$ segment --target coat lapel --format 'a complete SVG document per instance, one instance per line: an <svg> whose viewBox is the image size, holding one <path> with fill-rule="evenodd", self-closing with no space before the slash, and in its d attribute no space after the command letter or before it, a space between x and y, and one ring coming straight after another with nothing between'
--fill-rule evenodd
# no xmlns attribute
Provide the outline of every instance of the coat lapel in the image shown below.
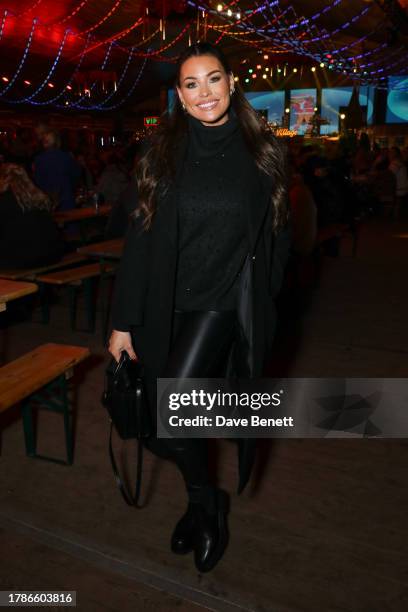
<svg viewBox="0 0 408 612"><path fill-rule="evenodd" d="M248 203L248 218L249 240L251 254L255 252L260 233L270 205L270 196L272 188L272 182L271 177L262 172L258 171L258 180L256 185L251 190L250 197Z"/></svg>

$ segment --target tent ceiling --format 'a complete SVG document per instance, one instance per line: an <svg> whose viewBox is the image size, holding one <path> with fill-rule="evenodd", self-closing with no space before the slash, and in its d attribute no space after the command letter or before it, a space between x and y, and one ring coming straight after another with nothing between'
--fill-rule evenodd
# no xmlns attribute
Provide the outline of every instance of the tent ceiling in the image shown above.
<svg viewBox="0 0 408 612"><path fill-rule="evenodd" d="M408 57L406 12L396 0L282 0L265 2L233 1L225 5L222 12L217 13L217 2L198 4L208 9L205 15L197 10L198 2L191 0L53 0L3 0L0 4L0 21L5 8L9 13L5 20L0 46L0 70L16 70L24 55L34 18L38 19L21 75L42 73L44 79L60 51L58 66L52 74L56 80L68 77L81 61L80 71L100 70L115 71L120 78L130 52L134 53L125 78L136 78L144 59L144 54L149 54L138 90L145 96L158 82L169 83L177 56L190 40L203 39L219 43L227 54L235 71L242 60L256 57L260 51L269 53L273 63L290 61L314 63L331 54L336 66L341 61L342 68L362 81L373 82L389 74L405 73ZM228 15L228 6L233 14ZM238 10L242 18L237 19Z"/></svg>

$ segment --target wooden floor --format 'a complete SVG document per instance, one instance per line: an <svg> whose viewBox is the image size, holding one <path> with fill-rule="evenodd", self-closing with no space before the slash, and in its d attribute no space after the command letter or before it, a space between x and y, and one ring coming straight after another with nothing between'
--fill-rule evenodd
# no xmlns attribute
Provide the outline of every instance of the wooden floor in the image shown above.
<svg viewBox="0 0 408 612"><path fill-rule="evenodd" d="M190 556L176 557L169 550L169 537L186 503L181 478L173 466L147 455L145 484L148 506L143 511L126 508L118 494L111 476L107 450L108 423L99 402L105 356L99 334L70 333L68 307L64 301L53 309L50 327L31 321L12 325L1 332L1 360L9 360L46 341L89 345L94 356L77 372L78 408L75 463L71 468L25 458L20 416L17 409L3 421L2 452L0 463L0 535L1 539L0 590L77 590L77 609L83 611L195 610L293 612L402 612L408 609L408 584L407 521L408 441L366 439L296 440L262 441L255 478L243 496L236 496L236 461L234 444L217 440L216 450L221 485L231 491L230 544L223 559L211 574L198 575ZM406 377L408 370L407 279L408 243L408 223L373 220L365 229L357 259L349 257L349 245L343 245L342 257L325 261L322 282L299 329L279 342L280 357L271 361L285 365L285 376L316 376ZM60 454L63 440L60 416L46 413L39 418L40 449Z"/></svg>

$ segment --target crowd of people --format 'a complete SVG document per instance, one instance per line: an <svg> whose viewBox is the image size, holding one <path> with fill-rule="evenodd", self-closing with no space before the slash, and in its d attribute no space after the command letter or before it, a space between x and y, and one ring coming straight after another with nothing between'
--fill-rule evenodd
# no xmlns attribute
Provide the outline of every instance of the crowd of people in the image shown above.
<svg viewBox="0 0 408 612"><path fill-rule="evenodd" d="M70 247L63 241L51 214L56 211L66 211L91 202L93 194L97 194L98 201L112 204L112 214L106 226L106 237L119 237L125 233L128 218L120 205L120 197L129 184L137 150L134 146L99 149L84 147L72 150L65 146L58 131L40 122L34 130L20 129L7 141L3 140L0 147L0 266L4 268L25 268L56 263Z"/></svg>
<svg viewBox="0 0 408 612"><path fill-rule="evenodd" d="M105 229L105 238L116 238L124 235L132 196L132 176L139 157L139 146L134 144L100 148L83 145L71 151L56 130L40 122L34 130L19 129L9 141L0 144L0 235L1 241L0 266L25 266L56 260L64 249L55 247L56 228L52 228L52 211L65 210L89 203L92 195L97 194L98 202L106 202L112 205L112 212ZM301 144L297 141L289 141L289 189L293 228L292 235L294 253L301 256L312 252L322 231L333 224L343 223L353 225L355 219L365 214L389 214L397 218L406 205L408 196L408 146L401 151L398 147L380 148L376 142L371 146L369 138L363 133L354 147L339 141L326 140L319 143ZM325 242L326 254L338 254L338 241L333 237ZM27 240L28 227L33 227L34 211L42 211L36 215L36 239L32 236ZM48 253L44 253L44 243L50 245Z"/></svg>
<svg viewBox="0 0 408 612"><path fill-rule="evenodd" d="M407 206L408 190L408 146L402 151L396 146L380 149L376 143L371 147L368 137L363 133L355 147L341 141L326 141L322 147L316 144L296 145L290 147L290 199L292 215L294 251L303 255L313 249L319 236L323 235L326 228L338 224L345 224L353 227L357 219L374 214L391 214L397 218L401 209ZM339 245L332 241L327 245L327 254L337 254Z"/></svg>
<svg viewBox="0 0 408 612"><path fill-rule="evenodd" d="M15 133L9 133L9 138L0 142L0 163L13 163L22 166L37 186L49 195L56 210L67 210L76 206L76 194L81 191L98 192L106 201L115 204L128 181L137 157L138 145L133 143L111 147L99 147L95 145L81 144L73 146L67 135L40 122L35 129L17 129Z"/></svg>

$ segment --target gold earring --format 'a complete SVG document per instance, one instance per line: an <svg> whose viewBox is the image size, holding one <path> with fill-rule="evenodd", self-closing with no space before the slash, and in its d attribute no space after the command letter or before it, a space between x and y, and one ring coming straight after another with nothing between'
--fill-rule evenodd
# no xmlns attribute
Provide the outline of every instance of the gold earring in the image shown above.
<svg viewBox="0 0 408 612"><path fill-rule="evenodd" d="M183 102L181 102L182 108L185 113L187 111L186 106Z"/></svg>

